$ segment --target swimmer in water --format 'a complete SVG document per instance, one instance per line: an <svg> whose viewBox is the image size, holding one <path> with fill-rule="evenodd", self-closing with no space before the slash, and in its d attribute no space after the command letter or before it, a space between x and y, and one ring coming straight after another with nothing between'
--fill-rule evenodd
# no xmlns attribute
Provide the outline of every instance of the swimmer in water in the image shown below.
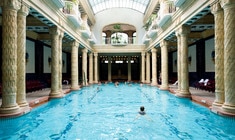
<svg viewBox="0 0 235 140"><path fill-rule="evenodd" d="M151 118L146 115L145 108L144 106L141 106L139 111L138 114L134 120L138 119L139 117L144 116L147 120L152 121L153 121Z"/></svg>

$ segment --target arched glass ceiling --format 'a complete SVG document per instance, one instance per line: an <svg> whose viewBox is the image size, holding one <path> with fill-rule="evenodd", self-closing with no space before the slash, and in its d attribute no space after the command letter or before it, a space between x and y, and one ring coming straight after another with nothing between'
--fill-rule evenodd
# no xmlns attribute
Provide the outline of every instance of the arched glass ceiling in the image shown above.
<svg viewBox="0 0 235 140"><path fill-rule="evenodd" d="M95 14L104 10L110 9L113 8L128 8L138 11L142 13L145 13L146 9L146 8L148 5L150 1L151 0L89 0L89 2L94 13Z"/></svg>

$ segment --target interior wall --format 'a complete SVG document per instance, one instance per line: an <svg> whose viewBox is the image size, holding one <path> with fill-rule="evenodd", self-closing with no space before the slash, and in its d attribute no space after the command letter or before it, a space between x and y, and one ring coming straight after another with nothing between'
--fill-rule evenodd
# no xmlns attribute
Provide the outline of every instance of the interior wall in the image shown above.
<svg viewBox="0 0 235 140"><path fill-rule="evenodd" d="M196 45L193 45L189 47L188 50L188 61L189 67L188 65L189 69L189 72L196 72L196 59L197 61L196 56Z"/></svg>
<svg viewBox="0 0 235 140"><path fill-rule="evenodd" d="M215 46L214 42L214 38L212 38L205 41L205 47L206 45L205 50L205 68L206 72L215 72L215 64L213 59L212 56L213 51L215 51L214 45Z"/></svg>
<svg viewBox="0 0 235 140"><path fill-rule="evenodd" d="M44 52L43 50L44 55L43 60L44 68L43 73L51 73L51 48L50 48L46 46L44 46Z"/></svg>
<svg viewBox="0 0 235 140"><path fill-rule="evenodd" d="M35 73L35 43L33 41L27 40L26 41L26 53L28 57L26 59L26 73Z"/></svg>
<svg viewBox="0 0 235 140"><path fill-rule="evenodd" d="M145 31L143 27L143 19L144 15L141 13L134 10L123 8L112 8L114 9L109 9L98 13L95 15L96 23L93 27L92 29L97 40L97 44L101 44L102 42L102 30L106 25L118 23L123 23L132 25L136 27L137 39L137 44L143 44L142 41ZM134 23L132 22L135 21ZM107 20L108 18L108 22Z"/></svg>

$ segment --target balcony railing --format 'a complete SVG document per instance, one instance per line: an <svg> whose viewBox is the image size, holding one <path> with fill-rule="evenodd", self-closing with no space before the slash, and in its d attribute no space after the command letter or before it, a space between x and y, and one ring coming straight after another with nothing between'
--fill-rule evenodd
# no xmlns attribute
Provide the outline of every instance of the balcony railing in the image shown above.
<svg viewBox="0 0 235 140"><path fill-rule="evenodd" d="M114 46L124 46L130 44L134 44L135 42L135 38L129 37L126 39L121 39L117 40L119 39L110 38L106 38L103 40L104 44L110 44Z"/></svg>
<svg viewBox="0 0 235 140"><path fill-rule="evenodd" d="M159 13L157 14L159 15L157 21L158 26L161 27L170 19L172 15L176 10L176 8L173 3L168 3L166 7L169 8L166 10L168 11L163 13L164 9L160 9ZM162 6L164 7L166 6Z"/></svg>
<svg viewBox="0 0 235 140"><path fill-rule="evenodd" d="M87 20L83 20L81 25L80 30L81 32L84 37L89 38L91 37L91 33L89 25L87 24Z"/></svg>
<svg viewBox="0 0 235 140"><path fill-rule="evenodd" d="M65 5L63 9L63 11L67 16L75 25L80 26L82 22L81 17L81 13L79 12L79 8L78 3L71 1L65 0Z"/></svg>
<svg viewBox="0 0 235 140"><path fill-rule="evenodd" d="M93 33L91 33L91 35L89 39L87 40L91 43L94 44L96 43L96 39Z"/></svg>

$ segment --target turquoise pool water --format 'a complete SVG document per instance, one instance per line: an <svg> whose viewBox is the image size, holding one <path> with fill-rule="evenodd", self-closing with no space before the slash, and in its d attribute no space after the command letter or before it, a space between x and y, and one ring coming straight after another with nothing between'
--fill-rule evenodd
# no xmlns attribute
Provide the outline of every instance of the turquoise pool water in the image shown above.
<svg viewBox="0 0 235 140"><path fill-rule="evenodd" d="M0 119L0 139L5 140L60 140L166 140L235 140L235 119L219 116L211 112L206 108L196 104L187 99L178 98L166 91L160 91L158 88L144 85L141 88L139 84L128 85L122 83L116 88L114 84L100 85L98 92L97 89L98 85L91 85L93 86L83 88L79 91L73 92L60 99L55 99L32 110L30 113L20 117L8 119ZM145 106L147 116L150 120L143 116L137 119L135 119L138 114L139 108L141 105Z"/></svg>

